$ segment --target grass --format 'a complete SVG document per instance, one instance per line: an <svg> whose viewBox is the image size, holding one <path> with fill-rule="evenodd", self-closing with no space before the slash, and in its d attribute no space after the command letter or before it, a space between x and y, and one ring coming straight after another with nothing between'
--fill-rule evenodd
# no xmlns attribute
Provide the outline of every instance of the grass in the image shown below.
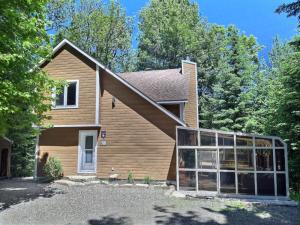
<svg viewBox="0 0 300 225"><path fill-rule="evenodd" d="M300 202L300 193L292 192L290 194L290 198L295 201Z"/></svg>

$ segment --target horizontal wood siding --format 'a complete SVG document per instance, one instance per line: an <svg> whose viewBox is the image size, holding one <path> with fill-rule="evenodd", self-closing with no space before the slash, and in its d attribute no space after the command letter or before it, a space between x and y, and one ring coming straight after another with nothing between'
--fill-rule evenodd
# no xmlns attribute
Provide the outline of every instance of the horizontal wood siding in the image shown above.
<svg viewBox="0 0 300 225"><path fill-rule="evenodd" d="M47 114L53 118L49 121L55 125L62 125L95 124L96 85L96 73L95 66L90 65L87 61L83 59L77 54L70 49L65 48L54 57L51 62L50 62L44 66L44 70L48 73L51 78L58 80L79 80L79 108L75 109L54 109Z"/></svg>
<svg viewBox="0 0 300 225"><path fill-rule="evenodd" d="M132 171L136 179L142 179L146 176L150 176L154 179L160 180L175 179L174 160L172 161L175 151L175 132L176 122L175 122L159 110L109 75L102 73L101 76L103 82L101 104L101 129L106 130L107 134L106 140L108 145L98 147L98 165L97 176L107 179L110 174L115 173L119 174L119 178L127 179L128 171ZM114 106L112 102L113 95L116 98Z"/></svg>
<svg viewBox="0 0 300 225"><path fill-rule="evenodd" d="M183 62L182 66L184 75L189 77L189 88L188 101L185 105L185 108L184 119L186 123L189 127L197 128L198 126L198 119L197 121L198 113L198 109L197 100L198 96L196 88L197 86L197 76L196 72L197 72L196 64L185 62Z"/></svg>

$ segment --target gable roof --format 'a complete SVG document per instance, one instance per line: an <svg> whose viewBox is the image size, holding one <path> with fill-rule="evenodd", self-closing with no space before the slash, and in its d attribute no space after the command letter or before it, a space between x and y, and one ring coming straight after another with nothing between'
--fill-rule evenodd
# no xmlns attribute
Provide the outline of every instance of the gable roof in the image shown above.
<svg viewBox="0 0 300 225"><path fill-rule="evenodd" d="M75 50L95 64L110 75L112 76L131 90L137 94L155 107L157 108L169 117L175 121L179 124L183 126L186 126L186 124L176 116L160 105L154 101L142 92L128 82L120 76L116 74L102 64L98 61L83 51L72 43L66 39L65 39L59 43L53 50L52 55L53 55L60 50L63 46L68 45ZM41 65L47 61L47 58L40 63L40 65Z"/></svg>
<svg viewBox="0 0 300 225"><path fill-rule="evenodd" d="M156 102L173 101L187 101L188 97L188 76L184 76L181 72L181 69L168 69L164 70L160 70L142 71L136 72L120 73L119 75L125 80L133 86L142 92L154 101Z"/></svg>

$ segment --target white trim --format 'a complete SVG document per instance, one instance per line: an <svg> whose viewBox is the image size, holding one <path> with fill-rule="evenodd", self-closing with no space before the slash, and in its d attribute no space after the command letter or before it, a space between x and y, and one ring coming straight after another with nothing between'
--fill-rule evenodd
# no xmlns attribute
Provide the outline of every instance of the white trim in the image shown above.
<svg viewBox="0 0 300 225"><path fill-rule="evenodd" d="M77 173L81 174L90 173L96 173L97 169L97 158L98 140L98 131L96 130L79 130L78 135L78 156L77 169ZM80 145L81 137L82 134L88 134L93 135L95 139L94 159L94 170L82 170L80 169L81 161L81 149Z"/></svg>
<svg viewBox="0 0 300 225"><path fill-rule="evenodd" d="M186 103L189 101L185 100L175 100L171 101L158 101L155 103L162 104L177 104Z"/></svg>
<svg viewBox="0 0 300 225"><path fill-rule="evenodd" d="M11 143L12 145L13 141L6 137L2 137L3 139Z"/></svg>
<svg viewBox="0 0 300 225"><path fill-rule="evenodd" d="M71 127L69 128L78 127L101 127L101 125L99 124L81 124L77 125L53 125L53 128L64 128L64 127L68 128Z"/></svg>
<svg viewBox="0 0 300 225"><path fill-rule="evenodd" d="M180 118L183 122L185 117L184 109L185 103L181 103L179 104L180 108Z"/></svg>
<svg viewBox="0 0 300 225"><path fill-rule="evenodd" d="M96 65L96 104L95 108L96 106L95 115L95 124L99 124L99 111L100 89L100 80L99 67L100 66Z"/></svg>
<svg viewBox="0 0 300 225"><path fill-rule="evenodd" d="M52 97L53 99L52 104L52 108L53 110L60 109L74 109L79 108L79 80L66 80L67 83L76 83L76 104L74 105L67 105L67 99L68 85L65 85L64 88L64 104L62 105L56 106L56 88L53 89Z"/></svg>
<svg viewBox="0 0 300 225"><path fill-rule="evenodd" d="M34 179L37 179L38 160L39 144L39 135L37 135L36 139L35 154L35 158L34 173Z"/></svg>
<svg viewBox="0 0 300 225"><path fill-rule="evenodd" d="M167 115L174 120L179 124L185 127L186 127L186 124L173 114L169 112L169 111L158 104L145 95L137 89L131 85L122 78L108 69L103 65L95 59L83 51L66 39L65 39L59 43L53 50L53 52L52 54L56 53L58 50L66 44L70 45L73 48L79 52L97 65L102 69L108 73L115 78L134 92L139 95L151 104ZM41 64L45 62L47 60L43 60L41 63Z"/></svg>

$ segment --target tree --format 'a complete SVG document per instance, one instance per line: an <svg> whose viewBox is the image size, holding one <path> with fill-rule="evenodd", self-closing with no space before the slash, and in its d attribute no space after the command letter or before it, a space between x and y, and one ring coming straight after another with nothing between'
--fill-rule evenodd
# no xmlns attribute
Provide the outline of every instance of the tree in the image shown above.
<svg viewBox="0 0 300 225"><path fill-rule="evenodd" d="M57 30L55 44L65 38L66 38L73 42L80 48L110 68L116 71L122 71L132 69L131 58L134 58L134 54L131 50L132 30L132 18L127 16L125 11L120 5L119 1L111 0L107 3L97 0L80 0L77 7L70 5L73 1L64 0L58 1L48 5L48 17L53 20L51 24L56 24ZM65 11L70 12L69 21L63 16ZM65 10L61 10L57 5L64 5ZM73 12L72 9L76 9Z"/></svg>
<svg viewBox="0 0 300 225"><path fill-rule="evenodd" d="M204 23L200 18L198 10L198 5L187 0L151 0L148 6L143 9L140 14L138 54L138 69L142 70L149 68L153 69L174 68L180 67L181 60L188 56L195 60L197 55L201 54L202 41L204 30Z"/></svg>
<svg viewBox="0 0 300 225"><path fill-rule="evenodd" d="M40 60L46 57L49 53L48 36L45 30L46 23L45 14L45 10L46 0L36 1L23 0L25 1L10 0L12 1L0 1L0 59L0 135L3 135L8 128L14 125L12 118L24 118L23 124L25 128L29 124L39 124L44 117L44 112L50 109L50 105L46 103L49 98L44 94L49 92L55 84L54 81L52 81L36 66Z"/></svg>
<svg viewBox="0 0 300 225"><path fill-rule="evenodd" d="M291 3L285 4L285 3L281 5L277 8L275 12L278 13L287 13L287 17L295 16L297 17L299 22L299 27L300 25L300 0L298 0L296 1Z"/></svg>

